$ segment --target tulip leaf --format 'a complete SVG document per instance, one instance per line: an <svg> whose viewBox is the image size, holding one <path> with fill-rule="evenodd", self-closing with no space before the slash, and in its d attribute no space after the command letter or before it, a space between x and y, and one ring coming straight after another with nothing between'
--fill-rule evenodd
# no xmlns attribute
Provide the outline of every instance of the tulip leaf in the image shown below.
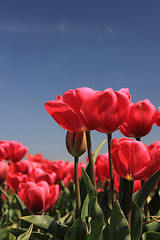
<svg viewBox="0 0 160 240"><path fill-rule="evenodd" d="M116 200L114 204L112 209L110 222L111 232L113 239L114 240L131 240L131 238L128 224L127 220L124 215L124 214L121 209L120 206L119 202Z"/></svg>
<svg viewBox="0 0 160 240"><path fill-rule="evenodd" d="M20 219L27 222L32 223L37 227L45 232L50 233L56 238L61 239L59 240L64 239L64 237L69 229L69 227L65 225L63 225L59 223L53 218L49 216L45 215L31 215L33 216L29 216L21 217Z"/></svg>
<svg viewBox="0 0 160 240"><path fill-rule="evenodd" d="M153 189L157 182L160 178L160 170L158 171L148 179L140 190L134 194L133 193L133 198L134 200L137 204L139 208L143 208L143 207L145 203L147 198Z"/></svg>
<svg viewBox="0 0 160 240"><path fill-rule="evenodd" d="M0 238L1 240L5 240L8 239L9 235L9 232L7 227L3 228L0 228Z"/></svg>
<svg viewBox="0 0 160 240"><path fill-rule="evenodd" d="M94 188L92 183L90 179L85 170L82 169L82 173L86 187L89 199L88 210L88 216L91 217L90 225L91 227L91 231L90 235L87 236L87 239L96 240L97 240L100 234L102 228L104 224L104 219L102 210L99 205L97 201L97 198L95 188Z"/></svg>
<svg viewBox="0 0 160 240"><path fill-rule="evenodd" d="M87 195L82 207L81 216L81 218L85 219L88 215L88 211L89 199L88 195Z"/></svg>
<svg viewBox="0 0 160 240"><path fill-rule="evenodd" d="M89 200L91 200L96 197L96 192L90 179L87 173L83 168L82 170L82 176L83 176L86 188L89 198Z"/></svg>
<svg viewBox="0 0 160 240"><path fill-rule="evenodd" d="M155 191L155 192L150 202L149 203L149 207L150 215L158 215L158 212L160 208L160 193L158 187Z"/></svg>
<svg viewBox="0 0 160 240"><path fill-rule="evenodd" d="M105 222L107 223L108 220L111 216L111 209L109 205L107 204L108 202L108 192L102 192L98 197L98 203L100 206L103 212Z"/></svg>
<svg viewBox="0 0 160 240"><path fill-rule="evenodd" d="M2 192L6 198L8 202L9 205L11 201L11 200L7 193L4 191L5 190L0 187L0 192Z"/></svg>
<svg viewBox="0 0 160 240"><path fill-rule="evenodd" d="M160 233L152 231L148 232L147 232L142 235L142 240L159 240L160 238Z"/></svg>
<svg viewBox="0 0 160 240"><path fill-rule="evenodd" d="M16 193L14 195L19 206L19 208L21 212L22 216L29 215L30 215L30 213L22 201L18 196Z"/></svg>
<svg viewBox="0 0 160 240"><path fill-rule="evenodd" d="M97 148L93 154L93 159L94 163L95 163L98 155L106 141L106 139L103 140L103 141Z"/></svg>
<svg viewBox="0 0 160 240"><path fill-rule="evenodd" d="M138 240L139 240L141 235L142 229L142 218L140 210L135 202L135 201L132 200L132 207L131 222L131 239Z"/></svg>
<svg viewBox="0 0 160 240"><path fill-rule="evenodd" d="M75 220L73 224L69 230L66 235L65 240L83 240L81 239L85 240L86 239L87 231L87 227L85 223L84 223L82 219L78 219L76 220Z"/></svg>
<svg viewBox="0 0 160 240"><path fill-rule="evenodd" d="M160 220L158 219L160 215L160 210L159 210L156 215L157 216L152 217L150 222L145 224L143 227L143 232L153 231L158 232L160 232Z"/></svg>
<svg viewBox="0 0 160 240"><path fill-rule="evenodd" d="M25 233L21 234L17 239L18 240L29 240L32 232L33 226L33 225L32 223Z"/></svg>
<svg viewBox="0 0 160 240"><path fill-rule="evenodd" d="M32 231L31 235L31 239L42 240L49 240L50 238L50 236L39 232ZM9 228L9 231L16 237L17 237L22 234L26 232L27 230L28 229L20 228Z"/></svg>
<svg viewBox="0 0 160 240"><path fill-rule="evenodd" d="M87 193L87 191L85 185L84 179L81 175L80 184L81 199L81 203L83 206L83 203L85 200ZM93 154L93 160L95 164L95 162L97 157L102 148L106 141L106 138L97 148ZM88 175L89 172L89 164L87 163L85 170Z"/></svg>
<svg viewBox="0 0 160 240"><path fill-rule="evenodd" d="M102 232L101 239L99 240L107 240L105 239L110 240L114 240L112 236L111 229L111 227L109 223L107 223L104 227Z"/></svg>

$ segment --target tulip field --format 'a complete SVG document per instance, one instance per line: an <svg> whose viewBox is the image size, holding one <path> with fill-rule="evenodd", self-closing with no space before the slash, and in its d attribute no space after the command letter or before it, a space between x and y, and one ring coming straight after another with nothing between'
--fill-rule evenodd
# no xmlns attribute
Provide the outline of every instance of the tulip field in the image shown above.
<svg viewBox="0 0 160 240"><path fill-rule="evenodd" d="M67 90L62 96L58 95L56 99L43 103L46 111L53 119L53 124L57 123L66 130L65 140L67 149L73 161L68 162L61 160L56 161L47 159L40 153L33 155L29 153L28 147L17 141L3 140L0 141L0 240L26 240L30 239L39 240L160 240L160 142L157 138L147 146L143 141L143 137L149 135L154 124L159 132L160 124L160 112L147 98L133 104L128 88L123 88L115 92L110 88L100 92L87 87ZM92 130L104 134L104 141L96 149L92 149ZM120 139L112 137L112 132L119 131L124 135ZM86 163L81 161L81 156L87 151ZM109 149L105 154L101 154L101 148Z"/></svg>

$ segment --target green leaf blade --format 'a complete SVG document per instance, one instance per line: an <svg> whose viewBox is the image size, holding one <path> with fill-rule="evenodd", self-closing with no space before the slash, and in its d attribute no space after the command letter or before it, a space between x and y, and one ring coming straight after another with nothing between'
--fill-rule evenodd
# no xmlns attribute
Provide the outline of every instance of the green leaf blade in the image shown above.
<svg viewBox="0 0 160 240"><path fill-rule="evenodd" d="M87 231L87 227L85 223L84 223L82 219L77 219L69 230L66 235L65 240L86 240Z"/></svg>
<svg viewBox="0 0 160 240"><path fill-rule="evenodd" d="M33 226L33 224L31 224L27 231L19 236L17 239L18 240L29 240L32 232Z"/></svg>
<svg viewBox="0 0 160 240"><path fill-rule="evenodd" d="M120 205L118 201L115 201L111 214L111 218L110 223L113 240L131 240L131 238L128 223L120 207Z"/></svg>
<svg viewBox="0 0 160 240"><path fill-rule="evenodd" d="M139 240L142 232L142 218L140 210L138 207L139 206L135 203L136 202L132 200L132 207L131 222L131 239L138 240Z"/></svg>
<svg viewBox="0 0 160 240"><path fill-rule="evenodd" d="M134 194L133 193L133 198L134 200L137 204L139 208L143 208L143 207L145 203L147 198L156 184L157 182L160 178L160 170L159 170L148 179L140 190Z"/></svg>
<svg viewBox="0 0 160 240"><path fill-rule="evenodd" d="M160 238L160 233L152 231L148 232L147 232L142 235L142 239L145 240L159 240Z"/></svg>
<svg viewBox="0 0 160 240"><path fill-rule="evenodd" d="M69 227L65 225L60 224L53 218L49 216L45 215L31 215L33 216L29 216L21 217L20 219L27 222L32 223L37 227L45 232L52 234L55 238L61 239L65 239L64 238L66 234L69 229Z"/></svg>
<svg viewBox="0 0 160 240"><path fill-rule="evenodd" d="M87 239L96 240L97 240L101 233L101 230L105 223L104 220L104 218L102 210L99 205L97 201L97 199L96 192L92 183L90 179L85 170L82 169L82 173L86 187L89 200L88 205L88 216L91 217L90 225L91 227L91 231L89 235L88 234Z"/></svg>

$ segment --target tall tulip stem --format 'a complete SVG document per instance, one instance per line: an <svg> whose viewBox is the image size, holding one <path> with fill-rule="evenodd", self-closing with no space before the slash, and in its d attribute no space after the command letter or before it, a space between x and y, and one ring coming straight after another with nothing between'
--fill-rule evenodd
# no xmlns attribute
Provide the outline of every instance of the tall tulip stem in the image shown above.
<svg viewBox="0 0 160 240"><path fill-rule="evenodd" d="M121 207L124 213L129 225L130 228L131 226L131 213L132 203L132 199L133 187L134 181L125 179L123 178L121 178L121 181L123 185L122 188L123 186L123 193L121 201Z"/></svg>
<svg viewBox="0 0 160 240"><path fill-rule="evenodd" d="M108 149L109 161L109 165L110 181L110 188L111 192L113 195L112 199L112 203L113 205L116 199L116 197L114 191L115 190L114 187L114 176L113 169L113 165L111 157L111 145L112 135L110 132L108 135L107 133L108 141Z"/></svg>
<svg viewBox="0 0 160 240"><path fill-rule="evenodd" d="M81 205L80 190L79 182L78 169L78 157L74 157L74 169L75 181L75 185L76 201L76 213L75 218L77 219L81 217Z"/></svg>
<svg viewBox="0 0 160 240"><path fill-rule="evenodd" d="M96 190L96 181L95 176L94 165L92 151L91 139L90 135L90 131L86 131L87 147L88 152L89 166L89 176L93 185L95 188Z"/></svg>

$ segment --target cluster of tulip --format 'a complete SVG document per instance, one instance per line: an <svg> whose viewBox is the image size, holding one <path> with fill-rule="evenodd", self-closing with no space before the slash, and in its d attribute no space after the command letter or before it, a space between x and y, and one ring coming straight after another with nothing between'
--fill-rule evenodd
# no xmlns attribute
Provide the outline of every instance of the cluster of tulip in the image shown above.
<svg viewBox="0 0 160 240"><path fill-rule="evenodd" d="M153 124L160 127L160 113L148 99L134 103L131 102L131 97L128 89L124 88L118 91L114 91L110 88L100 91L96 91L90 88L85 87L66 91L62 97L58 95L56 100L45 103L45 109L57 123L67 131L66 136L66 146L68 151L74 158L74 163L61 160L57 161L51 161L43 158L41 154L37 154L33 156L27 152L28 148L15 141L0 141L0 185L4 184L5 180L7 184L4 188L6 191L6 186L19 197L19 202L22 201L29 211L29 213L43 213L48 211L59 204L59 199L63 198L64 188L69 189L71 183L73 187L75 199L75 214L67 227L64 225L56 225L60 229L64 228L62 235L57 235L57 228L53 229L50 234L54 236L53 239L78 239L77 236L73 237L77 229L82 229L82 234L81 239L100 239L104 240L107 234L108 239L118 239L114 232L112 232L114 216L111 211L115 214L115 210L123 212L128 225L123 228L122 224L116 223L115 227L123 232L124 229L129 229L127 233L129 237L123 239L132 239L137 240L141 238L142 232L141 227L134 231L135 222L138 217L133 218L131 212L134 205L132 195L139 190L146 189L145 182L157 172L158 173L152 182L147 183L149 187L150 191L143 190L143 195L147 198L154 188L158 192L159 187L158 182L160 175L158 171L160 170L160 141L156 141L148 146L141 141L142 137L147 135L151 131ZM108 142L108 153L99 155L102 144L93 154L90 133L93 130L107 134ZM145 205L138 202L135 212L137 214L138 209L144 207L145 221L149 215L149 209L145 198ZM112 133L118 130L126 137L120 139L112 138ZM32 239L41 239L37 234L35 238L31 230L24 233L21 228L21 233L25 234L23 237L32 236ZM87 149L88 155L86 158L86 163L79 162L79 158ZM43 220L38 219L34 223L37 228L42 220L40 229L43 230ZM60 222L65 222L66 216L61 216ZM29 220L27 217L23 220L33 223L33 219ZM90 223L86 219L88 216L92 219ZM16 237L17 231L12 232ZM90 232L84 229L91 228ZM22 159L26 154L26 160ZM109 206L106 213L106 205ZM85 211L85 205L89 210ZM97 223L97 231L94 230ZM98 200L99 206L95 205ZM50 220L46 217L45 222ZM89 196L89 203L86 197ZM97 210L100 206L102 210ZM73 223L73 227L68 226ZM46 238L50 239L48 234ZM160 201L159 194L158 201Z"/></svg>
<svg viewBox="0 0 160 240"><path fill-rule="evenodd" d="M96 91L90 88L83 87L75 90L69 90L62 95L62 98L59 94L56 99L45 103L45 109L58 124L65 129L70 132L70 135L73 135L70 148L71 148L74 142L80 133L81 132L85 132L87 144L89 165L89 170L88 174L95 189L96 189L96 182L91 142L90 131L95 130L107 134L108 138L109 169L110 189L113 193L115 190L116 180L117 173L120 176L123 187L127 184L127 186L123 194L129 196L124 196L125 207L122 204L121 206L129 225L131 229L131 213L133 188L134 180L141 180L141 183L139 187L141 187L147 179L160 169L160 142L158 140L149 146L147 146L141 142L141 138L146 135L151 131L153 124L160 126L160 113L148 99L134 103L131 102L131 97L128 89L124 88L114 92L111 88L106 89L103 91ZM76 197L77 201L77 211L76 218L80 218L81 214L81 207L80 198L79 184L75 174ZM112 133L119 129L121 133L127 137L119 139L115 138L112 141ZM78 151L78 155L76 155L74 150L69 152L75 157L75 170L78 161L77 158L85 151L82 147L82 151ZM116 201L116 195L113 194L112 199L112 207ZM105 173L107 177L107 170Z"/></svg>
<svg viewBox="0 0 160 240"><path fill-rule="evenodd" d="M45 212L46 211L53 207L59 196L60 181L62 181L65 186L68 187L69 183L74 180L74 164L71 162L66 162L62 160L55 161L51 161L43 158L42 154L37 154L33 156L27 152L28 148L20 143L13 141L1 141L0 146L1 152L0 173L0 185L4 184L7 180L7 185L12 192L16 192L31 213ZM109 180L109 175L108 154L98 155L95 165L95 170L97 182L102 187L104 186L106 181ZM82 162L79 162L78 167L78 178L80 179L82 172L82 168L86 168L86 164ZM23 158L26 154L26 159L24 160ZM77 146L78 151L79 146Z"/></svg>
<svg viewBox="0 0 160 240"><path fill-rule="evenodd" d="M134 180L139 179L145 179L152 175L156 171L160 168L159 160L160 142L157 141L148 147L140 141L140 138L148 134L151 130L153 123L160 127L160 114L151 102L147 99L135 103L131 103L131 98L128 89L121 89L115 92L111 89L107 89L103 91L98 91L88 88L81 88L74 90L70 90L64 93L61 98L58 94L56 101L50 101L45 104L45 107L47 111L60 126L71 132L76 132L96 130L103 133L110 134L119 129L124 136L136 138L136 142L129 138L113 139L111 147L112 160L117 173L122 177Z"/></svg>

